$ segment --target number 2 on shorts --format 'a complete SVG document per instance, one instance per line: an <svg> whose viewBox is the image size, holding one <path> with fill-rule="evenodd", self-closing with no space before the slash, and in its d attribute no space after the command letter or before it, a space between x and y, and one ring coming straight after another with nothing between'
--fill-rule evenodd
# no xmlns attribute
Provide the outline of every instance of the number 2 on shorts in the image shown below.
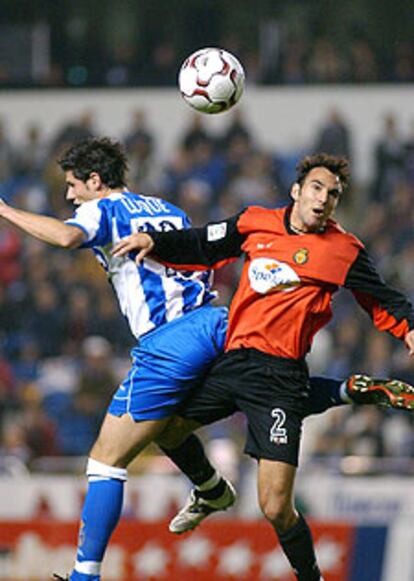
<svg viewBox="0 0 414 581"><path fill-rule="evenodd" d="M280 408L275 408L271 411L271 415L275 420L270 430L270 441L276 444L285 444L288 442L287 431L284 426L286 419L286 413Z"/></svg>

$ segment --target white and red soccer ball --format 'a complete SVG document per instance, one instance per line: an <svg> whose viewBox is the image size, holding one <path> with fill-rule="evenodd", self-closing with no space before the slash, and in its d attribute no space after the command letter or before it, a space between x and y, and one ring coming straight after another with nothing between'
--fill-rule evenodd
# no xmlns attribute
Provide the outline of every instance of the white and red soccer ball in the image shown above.
<svg viewBox="0 0 414 581"><path fill-rule="evenodd" d="M235 56L221 48L204 48L193 53L185 60L179 72L178 83L180 91L185 101L192 107L200 112L211 114L227 111L238 102L243 92L245 77L243 67Z"/></svg>

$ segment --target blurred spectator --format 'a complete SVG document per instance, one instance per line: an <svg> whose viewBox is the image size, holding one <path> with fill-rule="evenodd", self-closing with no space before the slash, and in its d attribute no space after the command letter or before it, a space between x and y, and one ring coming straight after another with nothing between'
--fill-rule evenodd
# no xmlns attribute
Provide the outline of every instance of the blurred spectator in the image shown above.
<svg viewBox="0 0 414 581"><path fill-rule="evenodd" d="M227 183L239 174L242 165L252 151L253 147L253 141L251 129L247 125L241 109L237 108L232 115L232 120L220 137L218 145L225 158L226 170L226 179Z"/></svg>
<svg viewBox="0 0 414 581"><path fill-rule="evenodd" d="M213 196L212 189L206 180L192 178L185 181L181 184L178 194L177 203L191 218L193 226L200 226L204 224L209 215L209 210Z"/></svg>
<svg viewBox="0 0 414 581"><path fill-rule="evenodd" d="M144 110L140 109L136 109L132 112L130 128L123 141L128 155L132 154L138 146L141 153L141 157L145 159L152 155L154 146L154 138L147 126L146 115Z"/></svg>
<svg viewBox="0 0 414 581"><path fill-rule="evenodd" d="M108 293L100 293L95 304L96 313L91 324L91 334L98 335L110 342L113 349L117 353L125 355L133 345L133 339L126 322L124 318L120 315L119 308L114 297Z"/></svg>
<svg viewBox="0 0 414 581"><path fill-rule="evenodd" d="M307 64L307 76L315 82L336 83L344 81L347 73L346 68L346 63L343 57L337 50L331 41L326 38L322 37L315 40Z"/></svg>
<svg viewBox="0 0 414 581"><path fill-rule="evenodd" d="M226 170L225 161L222 155L217 153L212 143L208 141L198 141L189 152L190 158L189 179L194 179L205 182L215 195L212 199L216 200L222 188L226 182Z"/></svg>
<svg viewBox="0 0 414 581"><path fill-rule="evenodd" d="M155 139L147 124L145 111L140 109L135 109L132 113L132 117L130 129L123 139L128 156L129 167L128 182L130 190L144 192L148 194L158 192L161 188L161 178L162 172L158 162L154 155Z"/></svg>
<svg viewBox="0 0 414 581"><path fill-rule="evenodd" d="M186 152L190 152L200 143L204 144L206 142L212 146L213 146L215 141L205 128L203 115L199 113L195 113L191 115L190 124L186 130L185 130L181 139L181 143Z"/></svg>
<svg viewBox="0 0 414 581"><path fill-rule="evenodd" d="M25 391L23 400L24 404L21 416L24 429L24 436L28 450L29 456L26 461L31 461L42 456L54 456L60 453L56 439L56 427L55 422L48 418L43 409L41 403L40 395L35 386L28 386Z"/></svg>
<svg viewBox="0 0 414 581"><path fill-rule="evenodd" d="M333 348L333 353L330 362L327 367L326 374L333 377L344 378L351 374L353 367L360 368L362 352L364 344L361 338L361 331L358 318L350 315L345 317L334 329L333 334L334 343Z"/></svg>
<svg viewBox="0 0 414 581"><path fill-rule="evenodd" d="M80 140L89 138L95 136L94 119L94 112L88 108L80 114L78 118L73 119L61 128L51 142L51 152L57 152L64 148L69 146L75 142Z"/></svg>
<svg viewBox="0 0 414 581"><path fill-rule="evenodd" d="M41 127L35 123L31 123L26 128L24 139L17 153L17 169L18 173L31 180L37 180L41 177L46 161L48 153L48 145L42 137Z"/></svg>
<svg viewBox="0 0 414 581"><path fill-rule="evenodd" d="M250 139L240 134L241 135L234 135L228 143L224 151L227 169L226 174L227 183L239 175L242 166L252 152L252 149Z"/></svg>
<svg viewBox="0 0 414 581"><path fill-rule="evenodd" d="M114 373L112 360L113 356L110 343L105 338L98 336L88 336L82 343L82 358L80 368L79 381L77 395L83 397L83 405L88 407L92 412L99 412L107 408L107 406L120 378L117 378Z"/></svg>
<svg viewBox="0 0 414 581"><path fill-rule="evenodd" d="M65 199L66 186L64 174L60 171L56 162L60 155L63 152L65 145L63 144L52 150L46 162L43 173L43 179L48 199L49 209L54 215L59 216L68 208L68 204Z"/></svg>
<svg viewBox="0 0 414 581"><path fill-rule="evenodd" d="M384 202L390 199L394 191L395 186L403 179L404 173L404 147L402 137L400 136L395 115L391 112L384 116L383 125L383 133L375 148L374 156L375 158L375 174L372 189L372 200L379 200Z"/></svg>
<svg viewBox="0 0 414 581"><path fill-rule="evenodd" d="M168 39L160 41L153 49L152 53L149 58L142 67L138 77L145 79L145 83L156 86L175 85L177 76L177 62L178 62L176 49L172 40Z"/></svg>
<svg viewBox="0 0 414 581"><path fill-rule="evenodd" d="M340 111L334 108L329 111L326 121L320 129L316 137L313 149L314 152L323 152L335 155L343 155L352 161L351 142L350 130Z"/></svg>
<svg viewBox="0 0 414 581"><path fill-rule="evenodd" d="M68 304L66 322L66 334L67 338L79 344L90 334L93 326L94 311L90 295L85 287L76 287L71 289L68 296Z"/></svg>
<svg viewBox="0 0 414 581"><path fill-rule="evenodd" d="M375 54L368 40L361 38L356 38L350 44L350 80L357 83L366 82L375 82L380 80L379 73L379 68L377 63Z"/></svg>
<svg viewBox="0 0 414 581"><path fill-rule="evenodd" d="M175 150L165 168L163 178L163 185L162 189L163 193L163 197L172 202L177 204L178 192L181 185L189 176L191 163L190 162L190 155L182 145Z"/></svg>
<svg viewBox="0 0 414 581"><path fill-rule="evenodd" d="M280 74L280 80L284 83L291 85L301 84L306 82L305 59L308 48L304 39L300 36L288 38L281 51Z"/></svg>
<svg viewBox="0 0 414 581"><path fill-rule="evenodd" d="M414 81L414 46L412 42L404 41L397 41L395 44L395 52L390 76L392 81L406 83Z"/></svg>
<svg viewBox="0 0 414 581"><path fill-rule="evenodd" d="M13 365L13 370L18 387L21 389L26 385L35 382L39 376L39 362L41 355L38 347L35 341L31 338L27 338L22 341Z"/></svg>
<svg viewBox="0 0 414 581"><path fill-rule="evenodd" d="M235 177L229 185L229 192L239 200L241 208L250 204L259 205L270 207L277 205L279 194L271 177L271 159L267 154L257 151L248 156L244 161L241 166L239 175Z"/></svg>
<svg viewBox="0 0 414 581"><path fill-rule="evenodd" d="M391 376L391 355L390 338L385 333L380 333L375 329L370 329L366 342L367 347L364 359L360 367L366 372L376 377L387 377Z"/></svg>
<svg viewBox="0 0 414 581"><path fill-rule="evenodd" d="M63 454L71 456L78 455L87 455L96 439L102 418L102 410L96 408L92 403L91 399L84 393L78 392L71 398L66 400L66 405L62 405L56 414L56 441Z"/></svg>
<svg viewBox="0 0 414 581"><path fill-rule="evenodd" d="M229 187L224 189L222 193L217 202L211 210L211 216L213 221L219 221L225 219L238 213L242 208L240 200L238 196L233 193L232 189ZM215 278L220 275L223 269L218 269L215 274Z"/></svg>
<svg viewBox="0 0 414 581"><path fill-rule="evenodd" d="M59 302L59 298L55 288L51 283L45 281L32 289L33 295L33 308L30 313L26 322L26 327L28 334L32 337L39 349L41 357L48 357L59 354L65 334L65 330L64 312L61 308Z"/></svg>
<svg viewBox="0 0 414 581"><path fill-rule="evenodd" d="M219 145L223 150L227 150L232 147L233 141L241 142L245 144L245 149L249 150L253 146L252 131L248 127L241 107L237 107L231 114L231 121L221 135L219 141Z"/></svg>
<svg viewBox="0 0 414 581"><path fill-rule="evenodd" d="M62 348L62 352L59 356L53 357L43 358L40 363L39 368L39 376L37 384L44 399L43 402L48 413L51 417L58 411L67 405L76 389L77 385L79 368L79 362L76 357L72 354L65 353Z"/></svg>

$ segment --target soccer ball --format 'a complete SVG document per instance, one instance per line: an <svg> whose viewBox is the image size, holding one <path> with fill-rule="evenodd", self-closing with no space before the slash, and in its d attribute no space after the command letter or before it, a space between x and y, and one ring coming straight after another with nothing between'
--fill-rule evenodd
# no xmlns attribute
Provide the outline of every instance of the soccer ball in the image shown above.
<svg viewBox="0 0 414 581"><path fill-rule="evenodd" d="M178 82L180 91L185 101L197 111L210 114L226 111L235 105L239 100L243 92L245 76L243 68L235 56L220 48L204 48L193 53L183 63L179 73Z"/></svg>

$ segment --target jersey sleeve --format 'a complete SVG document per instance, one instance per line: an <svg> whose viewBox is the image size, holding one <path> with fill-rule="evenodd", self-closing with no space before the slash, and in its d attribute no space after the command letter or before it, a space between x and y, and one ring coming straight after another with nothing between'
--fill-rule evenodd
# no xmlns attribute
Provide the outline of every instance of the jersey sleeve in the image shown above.
<svg viewBox="0 0 414 581"><path fill-rule="evenodd" d="M195 270L216 269L238 258L242 253L242 246L245 236L238 231L238 223L241 213L222 222L208 224L200 228L190 228L185 230L166 232L155 232L149 233L155 244L153 252L156 257L166 264L183 269Z"/></svg>
<svg viewBox="0 0 414 581"><path fill-rule="evenodd" d="M92 200L85 203L78 207L73 217L65 221L65 223L79 228L85 233L86 241L80 245L80 248L89 248L97 246L104 246L112 241L112 235L106 207L100 200Z"/></svg>
<svg viewBox="0 0 414 581"><path fill-rule="evenodd" d="M410 330L414 328L414 311L411 303L402 293L387 285L379 274L366 250L362 248L348 273L344 286L352 291L357 301L371 317L376 327L381 331L387 331L399 339L403 339Z"/></svg>

